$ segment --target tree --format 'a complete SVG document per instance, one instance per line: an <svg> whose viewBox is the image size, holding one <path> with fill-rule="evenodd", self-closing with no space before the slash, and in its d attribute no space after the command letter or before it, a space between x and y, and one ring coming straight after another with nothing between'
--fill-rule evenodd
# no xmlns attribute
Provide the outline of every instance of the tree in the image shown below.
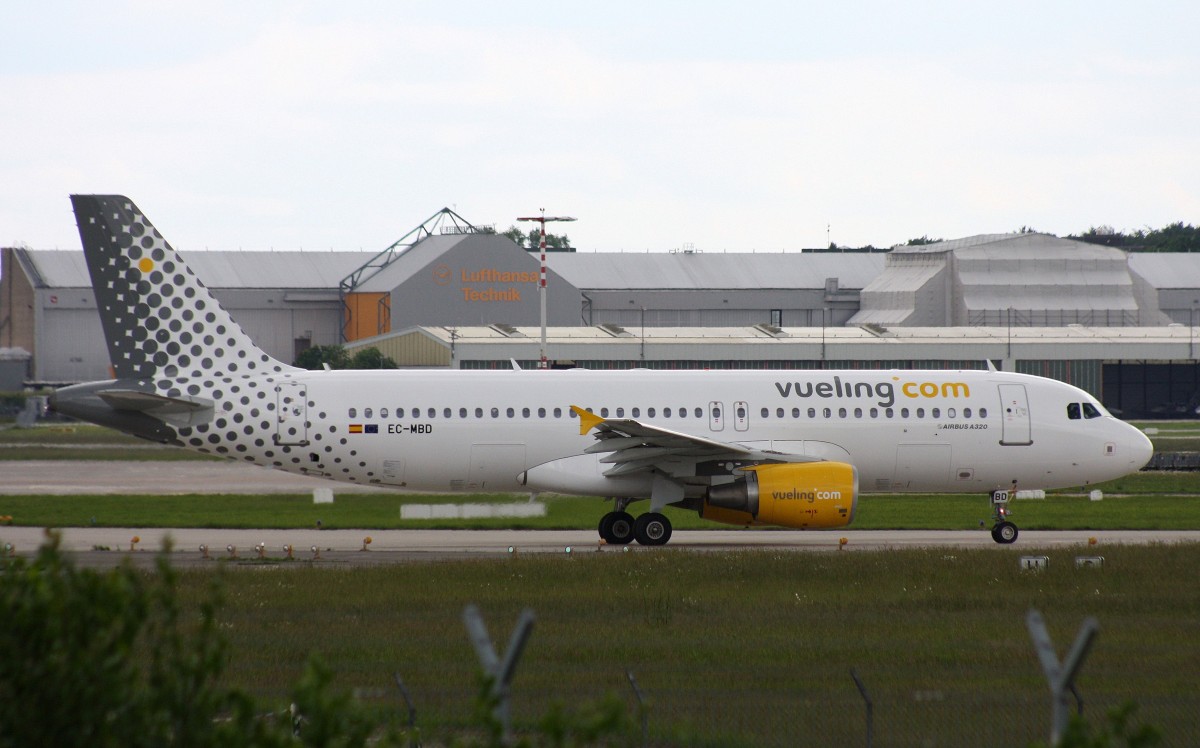
<svg viewBox="0 0 1200 748"><path fill-rule="evenodd" d="M540 229L534 228L527 233L515 225L510 227L501 234L528 251L535 251L539 249L541 234ZM557 235L551 232L546 232L547 251L555 251L574 252L575 248L571 246L569 237L565 234Z"/></svg>
<svg viewBox="0 0 1200 748"><path fill-rule="evenodd" d="M1140 229L1127 233L1118 231L1107 225L1092 227L1078 235L1072 235L1067 238L1091 243L1120 248L1131 252L1200 252L1200 228L1179 221L1168 225L1160 229Z"/></svg>
<svg viewBox="0 0 1200 748"><path fill-rule="evenodd" d="M920 246L938 243L945 240L941 238L930 238L927 234L923 234L922 236L910 239L906 242L906 246Z"/></svg>
<svg viewBox="0 0 1200 748"><path fill-rule="evenodd" d="M382 354L377 348L372 346L358 351L353 355L345 368L354 369L399 369L397 362L391 358Z"/></svg>
<svg viewBox="0 0 1200 748"><path fill-rule="evenodd" d="M337 344L332 345L314 346L309 348L298 355L293 365L304 369L315 370L323 369L327 362L330 369L344 369L349 367L350 358L344 347Z"/></svg>

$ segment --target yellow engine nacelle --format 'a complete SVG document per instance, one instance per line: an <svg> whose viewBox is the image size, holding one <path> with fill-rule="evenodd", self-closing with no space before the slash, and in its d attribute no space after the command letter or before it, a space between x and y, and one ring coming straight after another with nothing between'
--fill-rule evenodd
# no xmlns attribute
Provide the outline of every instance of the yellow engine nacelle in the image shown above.
<svg viewBox="0 0 1200 748"><path fill-rule="evenodd" d="M732 483L711 487L699 513L702 518L730 524L768 524L805 529L810 528L831 528L845 526L853 520L858 492L858 474L854 466L844 463L823 461L807 463L767 464L743 468L747 476Z"/></svg>

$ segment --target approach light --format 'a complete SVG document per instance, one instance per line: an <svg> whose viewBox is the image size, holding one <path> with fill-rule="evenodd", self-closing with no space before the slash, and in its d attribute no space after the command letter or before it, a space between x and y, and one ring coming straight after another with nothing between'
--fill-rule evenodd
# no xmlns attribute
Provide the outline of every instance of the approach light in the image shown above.
<svg viewBox="0 0 1200 748"><path fill-rule="evenodd" d="M569 555L570 554L572 553L572 548L571 546L567 546L566 548L565 546L565 553Z"/></svg>

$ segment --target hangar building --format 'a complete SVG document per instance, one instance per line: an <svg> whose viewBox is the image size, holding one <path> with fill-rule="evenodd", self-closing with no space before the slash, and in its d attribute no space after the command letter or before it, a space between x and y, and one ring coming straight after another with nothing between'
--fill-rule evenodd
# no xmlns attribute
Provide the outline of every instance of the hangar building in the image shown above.
<svg viewBox="0 0 1200 748"><path fill-rule="evenodd" d="M1200 303L1200 255L1132 253L1039 234L982 235L882 253L834 252L719 253L708 252L622 253L554 252L549 257L550 356L586 367L979 366L980 350L955 341L988 339L986 358L1005 368L1057 376L1097 393L1140 388L1136 410L1189 407L1197 389L1194 323ZM311 344L375 345L405 365L485 367L535 359L539 313L537 257L501 235L458 221L435 232L429 221L383 252L186 252L188 262L234 316L269 353L288 362ZM27 382L63 383L108 377L107 355L82 252L7 248L0 258L0 346L29 352ZM1028 334L1059 342L1008 351L1008 341ZM1004 331L1005 351L996 352L997 331ZM1164 347L1145 341L1167 339L1175 343Z"/></svg>

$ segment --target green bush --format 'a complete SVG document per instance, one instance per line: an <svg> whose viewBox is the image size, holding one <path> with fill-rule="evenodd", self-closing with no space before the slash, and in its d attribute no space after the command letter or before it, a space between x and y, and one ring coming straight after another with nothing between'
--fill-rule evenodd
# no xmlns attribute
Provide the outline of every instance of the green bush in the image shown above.
<svg viewBox="0 0 1200 748"><path fill-rule="evenodd" d="M155 574L140 573L127 564L106 572L78 569L59 551L59 538L53 534L33 560L7 559L0 580L0 739L0 746L226 746L356 746L393 744L392 736L382 736L349 697L331 692L331 672L312 659L292 695L304 725L295 736L290 714L263 712L247 694L221 686L229 646L216 625L221 593L216 579L200 603L197 617L181 608L176 590L177 576L162 555Z"/></svg>

